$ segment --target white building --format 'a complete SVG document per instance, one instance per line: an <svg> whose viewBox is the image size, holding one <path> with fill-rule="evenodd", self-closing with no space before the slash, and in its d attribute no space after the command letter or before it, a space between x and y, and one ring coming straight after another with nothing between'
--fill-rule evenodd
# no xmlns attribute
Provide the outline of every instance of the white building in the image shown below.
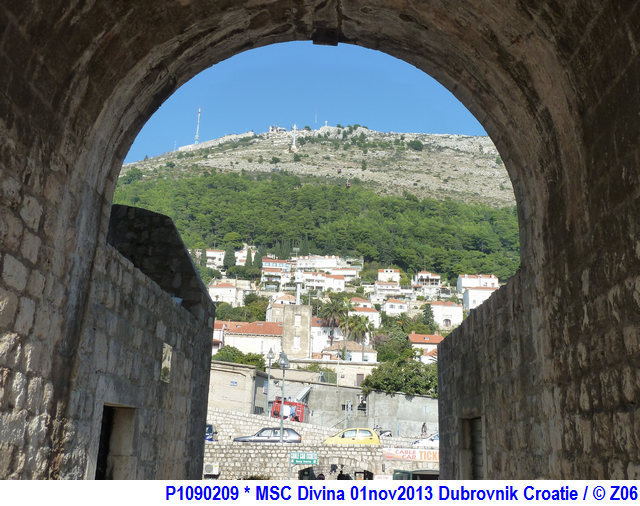
<svg viewBox="0 0 640 506"><path fill-rule="evenodd" d="M453 327L456 327L462 323L463 317L463 306L449 301L433 301L428 304L430 304L436 324L442 329L449 329Z"/></svg>
<svg viewBox="0 0 640 506"><path fill-rule="evenodd" d="M223 263L225 252L224 250L208 249L206 251L207 262L206 264L208 268L216 269L220 269L223 267Z"/></svg>
<svg viewBox="0 0 640 506"><path fill-rule="evenodd" d="M342 342L343 338L343 333L341 327L331 327L324 319L317 317L313 317L311 326L312 344L312 353L321 353L326 348L337 342ZM333 342L332 344L331 335L334 335Z"/></svg>
<svg viewBox="0 0 640 506"><path fill-rule="evenodd" d="M498 287L476 287L474 288L467 288L463 295L463 311L469 311L474 309L479 306L490 297L493 293L499 289Z"/></svg>
<svg viewBox="0 0 640 506"><path fill-rule="evenodd" d="M263 267L261 273L261 283L264 287L268 289L269 287L274 288L287 285L291 282L291 272L286 271L281 268Z"/></svg>
<svg viewBox="0 0 640 506"><path fill-rule="evenodd" d="M419 349L425 351L432 351L437 350L437 345L444 339L443 336L436 334L432 335L420 334L413 332L408 336L410 341L413 348Z"/></svg>
<svg viewBox="0 0 640 506"><path fill-rule="evenodd" d="M400 286L398 282L376 281L374 284L374 296L376 300L391 298L401 296L401 290Z"/></svg>
<svg viewBox="0 0 640 506"><path fill-rule="evenodd" d="M284 272L288 272L292 270L291 268L291 264L289 261L276 259L275 258L263 257L262 260L262 268L279 268Z"/></svg>
<svg viewBox="0 0 640 506"><path fill-rule="evenodd" d="M363 316L367 318L369 322L371 322L376 329L380 327L381 323L381 318L380 314L377 310L373 308L363 307L355 307L347 313L350 316Z"/></svg>
<svg viewBox="0 0 640 506"><path fill-rule="evenodd" d="M394 282L398 284L400 283L400 273L398 269L378 269L378 281Z"/></svg>
<svg viewBox="0 0 640 506"><path fill-rule="evenodd" d="M407 312L409 308L409 302L398 300L400 299L391 298L384 302L382 306L382 310L391 315L396 315Z"/></svg>
<svg viewBox="0 0 640 506"><path fill-rule="evenodd" d="M427 271L421 271L414 276L412 280L412 285L415 291L428 298L435 298L440 295L441 281L441 276Z"/></svg>
<svg viewBox="0 0 640 506"><path fill-rule="evenodd" d="M463 275L459 275L457 282L457 292L463 294L467 288L484 287L499 287L499 280L494 274L486 275L477 275L465 274Z"/></svg>
<svg viewBox="0 0 640 506"><path fill-rule="evenodd" d="M301 256L296 258L295 265L296 270L311 271L317 270L318 271L331 272L332 269L338 268L340 264L340 260L339 256L331 255L322 256L318 255L311 255L309 256Z"/></svg>
<svg viewBox="0 0 640 506"><path fill-rule="evenodd" d="M229 304L233 307L238 307L244 305L244 300L245 290L230 283L220 283L215 285L210 286L208 290L210 296L213 302L224 302Z"/></svg>
<svg viewBox="0 0 640 506"><path fill-rule="evenodd" d="M272 297L266 311L266 322L277 322L282 323L284 320L284 311L283 306L290 305L295 305L296 301L295 297L291 295L282 293L278 293Z"/></svg>
<svg viewBox="0 0 640 506"><path fill-rule="evenodd" d="M271 322L263 322L257 321L242 326L235 329L230 329L225 332L225 345L234 346L244 353L257 353L266 356L270 348L277 357L280 352L283 333L283 323Z"/></svg>
<svg viewBox="0 0 640 506"><path fill-rule="evenodd" d="M364 350L364 358L362 351L362 344L354 341L346 341L347 349L347 355L346 360L356 362L377 362L377 353L374 349L370 348L365 345ZM321 352L324 354L328 353L335 357L339 357L344 348L344 342L336 343L332 346L326 348Z"/></svg>
<svg viewBox="0 0 640 506"><path fill-rule="evenodd" d="M325 280L326 278L325 285L325 290L330 290L337 292L344 291L346 287L345 280L344 276L338 275L331 275L327 274Z"/></svg>
<svg viewBox="0 0 640 506"><path fill-rule="evenodd" d="M358 272L356 268L338 268L330 270L331 275L339 275L343 276L346 283L348 283L357 277L358 277Z"/></svg>
<svg viewBox="0 0 640 506"><path fill-rule="evenodd" d="M353 306L358 307L373 308L373 303L370 301L362 298L356 297L349 299Z"/></svg>

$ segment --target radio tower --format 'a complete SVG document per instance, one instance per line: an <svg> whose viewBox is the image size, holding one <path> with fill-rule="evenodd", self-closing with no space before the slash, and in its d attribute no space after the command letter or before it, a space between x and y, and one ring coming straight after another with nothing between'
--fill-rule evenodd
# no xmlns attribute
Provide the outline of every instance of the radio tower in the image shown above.
<svg viewBox="0 0 640 506"><path fill-rule="evenodd" d="M195 140L194 144L198 144L199 142L199 128L201 111L201 107L199 107L197 124L197 128L195 138Z"/></svg>

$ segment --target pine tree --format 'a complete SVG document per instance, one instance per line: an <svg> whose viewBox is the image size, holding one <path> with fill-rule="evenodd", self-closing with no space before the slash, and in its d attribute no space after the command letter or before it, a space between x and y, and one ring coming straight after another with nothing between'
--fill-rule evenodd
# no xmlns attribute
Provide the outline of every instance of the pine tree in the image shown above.
<svg viewBox="0 0 640 506"><path fill-rule="evenodd" d="M430 328L430 332L432 335L435 331L437 326L435 322L433 311L431 305L427 303L424 307L423 314L422 323Z"/></svg>
<svg viewBox="0 0 640 506"><path fill-rule="evenodd" d="M235 251L233 245L230 241L227 245L223 261L223 266L227 269L236 265Z"/></svg>
<svg viewBox="0 0 640 506"><path fill-rule="evenodd" d="M248 269L253 267L252 252L250 248L247 248L247 256L246 260L245 267L246 268Z"/></svg>
<svg viewBox="0 0 640 506"><path fill-rule="evenodd" d="M261 247L260 246L256 252L253 264L254 268L262 270L262 260L263 252Z"/></svg>

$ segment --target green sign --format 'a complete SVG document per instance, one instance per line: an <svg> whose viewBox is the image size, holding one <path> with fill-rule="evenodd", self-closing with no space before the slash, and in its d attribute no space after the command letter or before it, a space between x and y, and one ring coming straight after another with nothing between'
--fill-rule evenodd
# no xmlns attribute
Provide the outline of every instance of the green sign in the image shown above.
<svg viewBox="0 0 640 506"><path fill-rule="evenodd" d="M308 464L317 465L318 461L318 456L317 452L290 452L290 464Z"/></svg>

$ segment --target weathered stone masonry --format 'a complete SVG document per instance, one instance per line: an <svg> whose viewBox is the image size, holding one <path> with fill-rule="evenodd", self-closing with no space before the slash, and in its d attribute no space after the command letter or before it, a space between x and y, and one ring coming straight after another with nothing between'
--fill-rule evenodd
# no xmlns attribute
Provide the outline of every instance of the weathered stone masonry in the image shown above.
<svg viewBox="0 0 640 506"><path fill-rule="evenodd" d="M455 3L438 1L288 0L239 2L127 0L66 1L0 0L0 375L0 477L88 477L95 444L88 421L98 399L83 401L79 392L102 375L88 365L100 339L92 336L100 263L109 250L106 240L114 185L124 157L142 125L177 88L200 71L245 50L278 42L309 40L326 44L350 43L379 50L402 59L429 73L455 94L480 121L496 145L509 172L518 204L522 267L518 275L448 338L440 350L441 388L442 477L465 478L470 419L482 420L484 475L489 478L634 478L638 472L640 325L640 211L640 117L640 1L591 0L461 0ZM185 310L159 292L166 333ZM164 461L165 445L143 447L140 462ZM150 407L159 387L148 384L138 390ZM199 367L180 338L175 345L195 372ZM156 478L176 471L163 464ZM124 320L119 306L108 320ZM149 322L130 322L153 333ZM109 373L114 380L127 369ZM177 440L170 451L180 453Z"/></svg>

